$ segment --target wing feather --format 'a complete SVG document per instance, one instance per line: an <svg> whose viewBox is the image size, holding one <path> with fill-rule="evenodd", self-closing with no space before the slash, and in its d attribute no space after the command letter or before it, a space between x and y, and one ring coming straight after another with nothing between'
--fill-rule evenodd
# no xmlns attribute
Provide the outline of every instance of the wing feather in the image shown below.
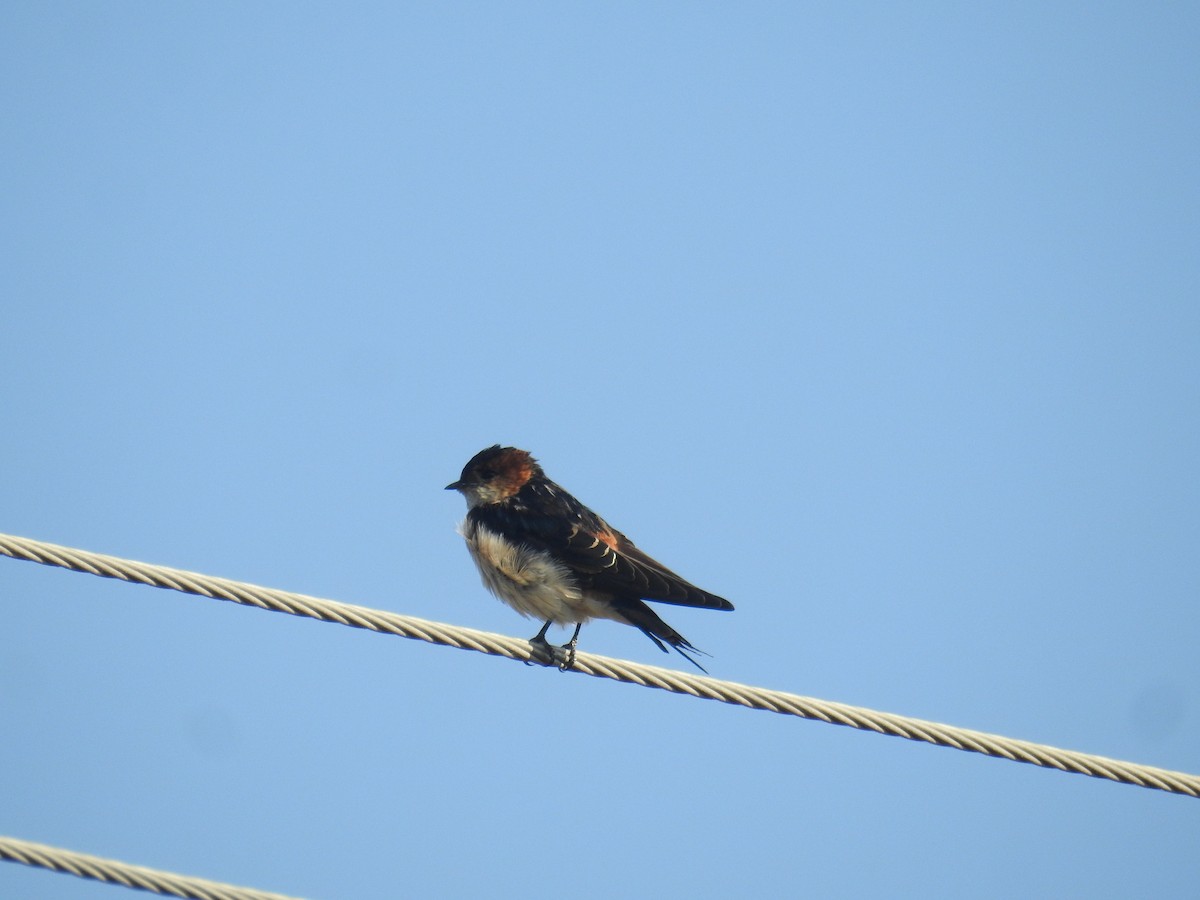
<svg viewBox="0 0 1200 900"><path fill-rule="evenodd" d="M490 528L523 541L533 548L547 550L573 569L584 587L627 599L649 600L677 605L730 611L734 607L728 600L698 588L640 550L627 538L556 485L551 485L544 498L539 491L518 504L496 504L474 508L471 512Z"/></svg>

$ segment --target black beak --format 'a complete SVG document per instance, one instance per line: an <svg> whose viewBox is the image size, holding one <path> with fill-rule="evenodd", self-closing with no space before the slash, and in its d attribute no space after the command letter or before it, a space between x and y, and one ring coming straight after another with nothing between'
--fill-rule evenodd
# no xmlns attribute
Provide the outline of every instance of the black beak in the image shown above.
<svg viewBox="0 0 1200 900"><path fill-rule="evenodd" d="M463 482L460 480L447 485L444 490L460 490L462 486Z"/></svg>

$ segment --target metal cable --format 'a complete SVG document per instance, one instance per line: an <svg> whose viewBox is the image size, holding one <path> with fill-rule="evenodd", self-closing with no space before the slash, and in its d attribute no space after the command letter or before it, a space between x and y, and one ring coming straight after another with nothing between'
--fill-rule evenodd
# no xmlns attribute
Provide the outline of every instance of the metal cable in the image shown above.
<svg viewBox="0 0 1200 900"><path fill-rule="evenodd" d="M233 885L180 875L9 837L0 836L0 859L74 875L79 877L191 900L298 900L284 895L239 887Z"/></svg>
<svg viewBox="0 0 1200 900"><path fill-rule="evenodd" d="M841 725L1016 761L1200 798L1200 776L1141 765L927 721L580 652L576 657L573 671L701 698ZM525 661L538 662L528 641L432 621L74 549L0 533L0 555L262 608Z"/></svg>

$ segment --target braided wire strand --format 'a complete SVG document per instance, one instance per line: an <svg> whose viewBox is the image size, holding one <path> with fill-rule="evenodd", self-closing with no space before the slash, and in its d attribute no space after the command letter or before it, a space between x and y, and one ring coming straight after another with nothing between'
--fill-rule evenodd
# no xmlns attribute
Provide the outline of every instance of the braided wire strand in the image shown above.
<svg viewBox="0 0 1200 900"><path fill-rule="evenodd" d="M1200 798L1200 776L1142 765L928 721L581 652L577 654L572 671L740 706L821 721L990 756ZM0 533L0 554L23 560L222 600L523 661L539 662L528 641L444 623L99 554Z"/></svg>
<svg viewBox="0 0 1200 900"><path fill-rule="evenodd" d="M158 894L192 900L298 900L285 895L245 888L223 883L181 875L5 836L0 836L0 859L102 882L121 885Z"/></svg>

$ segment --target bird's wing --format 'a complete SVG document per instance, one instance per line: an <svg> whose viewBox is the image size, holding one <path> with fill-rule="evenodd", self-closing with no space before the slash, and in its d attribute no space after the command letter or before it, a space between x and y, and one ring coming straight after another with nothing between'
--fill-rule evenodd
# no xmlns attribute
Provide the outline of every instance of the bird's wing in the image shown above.
<svg viewBox="0 0 1200 900"><path fill-rule="evenodd" d="M697 587L639 549L625 536L614 530L613 534L617 539L617 545L612 552L622 561L622 568L628 567L636 572L638 578L648 581L655 586L655 593L642 593L639 598L674 604L729 611L735 609L730 601Z"/></svg>
<svg viewBox="0 0 1200 900"><path fill-rule="evenodd" d="M619 597L649 600L677 605L723 610L733 610L731 602L695 586L647 555L602 519L563 491L556 497L555 510L548 512L527 506L519 510L508 510L499 505L477 508L472 512L482 514L483 524L522 541L534 548L548 551L574 571L586 587Z"/></svg>

